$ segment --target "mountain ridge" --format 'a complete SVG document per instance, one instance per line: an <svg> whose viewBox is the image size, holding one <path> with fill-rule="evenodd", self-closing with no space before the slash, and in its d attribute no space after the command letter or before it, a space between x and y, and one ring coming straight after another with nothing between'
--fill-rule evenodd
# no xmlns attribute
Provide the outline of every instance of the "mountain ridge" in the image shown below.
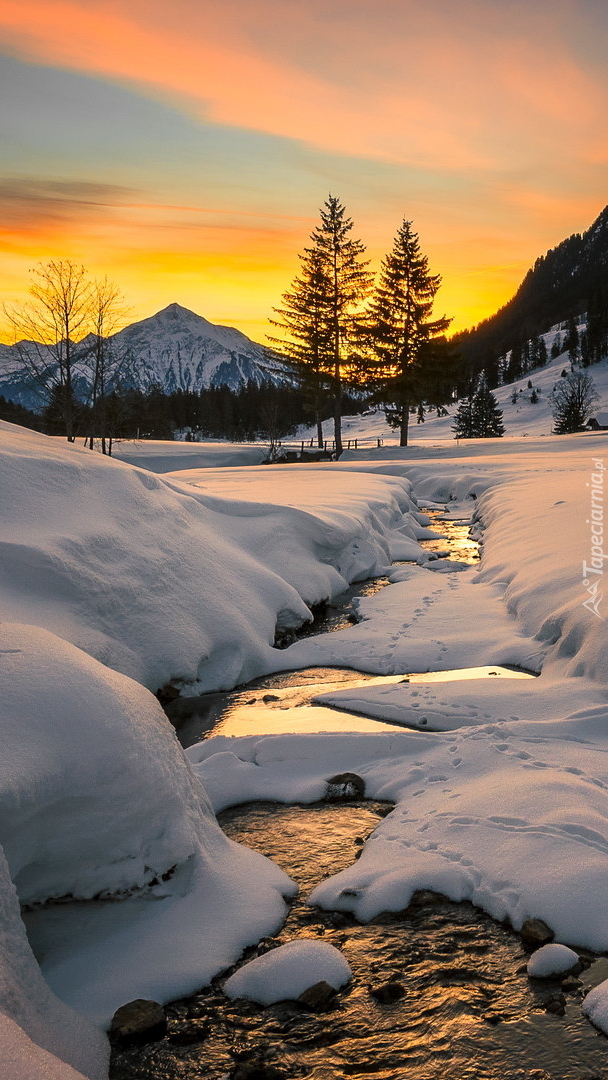
<svg viewBox="0 0 608 1080"><path fill-rule="evenodd" d="M514 296L494 314L469 330L460 332L452 338L472 370L479 370L490 360L505 354L515 346L546 332L553 326L575 316L588 312L591 302L608 307L608 204L585 232L573 234L538 258L524 277Z"/></svg>
<svg viewBox="0 0 608 1080"><path fill-rule="evenodd" d="M236 328L215 324L174 301L151 316L131 324L110 337L108 341L121 362L121 386L145 391L157 385L167 394L180 390L197 392L203 389L226 386L236 391L249 382L259 386L266 382L281 384L290 378L277 353L253 341ZM28 341L13 345L0 345L0 394L7 399L35 410L40 408L40 392L32 389L23 360L23 353ZM75 364L75 383L85 397L87 380L85 361ZM79 345L90 343L90 334Z"/></svg>

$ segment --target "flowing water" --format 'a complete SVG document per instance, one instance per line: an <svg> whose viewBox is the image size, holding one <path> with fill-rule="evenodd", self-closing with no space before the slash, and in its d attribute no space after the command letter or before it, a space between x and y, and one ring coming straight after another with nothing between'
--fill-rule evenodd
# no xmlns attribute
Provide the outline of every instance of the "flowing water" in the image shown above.
<svg viewBox="0 0 608 1080"><path fill-rule="evenodd" d="M342 949L354 976L325 1011L313 1012L292 1001L264 1008L248 1001L228 1001L221 988L228 971L195 996L168 1006L169 1030L163 1041L113 1054L111 1080L280 1080L299 1077L321 1080L374 1077L378 1080L599 1080L608 1076L608 1044L583 1017L580 1006L585 990L608 977L608 959L582 954L584 970L571 982L528 980L525 970L526 956L517 935L470 905L419 893L405 913L383 915L362 926L343 913L324 912L306 905L306 897L318 881L349 866L390 806L367 802L305 806L258 803L228 809L218 819L228 835L274 859L299 885L300 893L279 933L246 951L244 961L297 937L321 938ZM304 730L383 730L388 725L311 706L312 696L347 681L364 683L373 679L355 671L316 668L270 676L229 694L206 695L178 732L184 747L209 734L250 734L294 729L295 722ZM423 542L435 557L469 565L478 560L478 545L470 540L468 524L438 520L445 538ZM328 610L323 630L342 629L351 624L358 586ZM525 674L490 668L466 673L519 678ZM463 677L464 672L411 675L412 679ZM367 595L388 583L383 579L365 585Z"/></svg>
<svg viewBox="0 0 608 1080"><path fill-rule="evenodd" d="M374 803L320 804L305 807L258 803L234 808L219 816L227 835L273 858L299 883L301 891L281 932L246 953L246 960L297 937L323 939L342 950L354 974L327 1011L314 1013L291 1001L264 1008L248 1001L229 1001L220 991L225 975L197 995L168 1007L169 1031L163 1041L114 1055L111 1080L222 1080L226 1077L276 1080L301 1077L318 1080L373 1077L377 1080L586 1080L608 1074L608 1044L583 1017L579 1006L585 989L608 977L608 960L584 955L585 969L570 989L563 989L559 980L530 981L525 973L526 956L516 935L469 904L454 904L432 894L419 894L405 913L386 914L363 926L341 913L322 912L307 905L304 898L321 878L348 866L389 806ZM554 1015L552 1002L563 1003L564 1015Z"/></svg>

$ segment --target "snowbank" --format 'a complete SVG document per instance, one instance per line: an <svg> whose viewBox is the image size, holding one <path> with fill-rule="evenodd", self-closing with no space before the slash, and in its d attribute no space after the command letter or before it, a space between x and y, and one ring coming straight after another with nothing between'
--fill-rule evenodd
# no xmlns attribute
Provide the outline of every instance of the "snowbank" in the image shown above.
<svg viewBox="0 0 608 1080"><path fill-rule="evenodd" d="M587 606L583 566L589 551L590 484L608 450L606 438L576 437L524 445L480 448L468 459L459 450L451 460L379 460L343 462L336 468L407 473L415 494L484 523L482 568L434 576L422 565L398 570L393 585L359 604L360 622L352 629L295 643L284 654L284 667L338 664L375 672L405 673L483 664L514 664L542 672L536 679L475 678L440 681L374 681L320 695L318 702L417 729L403 733L215 738L188 752L214 799L221 796L213 776L220 775L222 790L245 802L250 792L280 799L317 799L332 771L353 771L363 776L368 796L396 802L396 808L378 827L355 864L317 887L310 901L351 912L365 921L381 911L405 908L416 888L435 889L457 900L468 899L518 929L527 917L543 917L560 940L601 950L608 946L604 913L608 904L607 638L605 618Z"/></svg>
<svg viewBox="0 0 608 1080"><path fill-rule="evenodd" d="M0 763L0 837L21 902L30 904L68 895L77 899L123 894L142 889L194 854L204 833L208 844L220 834L200 787L185 767L181 748L157 701L143 687L103 666L73 646L42 629L6 623L0 624L3 691L0 703L3 754Z"/></svg>
<svg viewBox="0 0 608 1080"><path fill-rule="evenodd" d="M0 848L0 1046L2 1075L9 1080L79 1080L83 1076L100 1080L106 1075L110 1046L101 1032L68 1008L51 993L41 974L26 937L15 889L10 879L7 863Z"/></svg>
<svg viewBox="0 0 608 1080"><path fill-rule="evenodd" d="M50 986L65 1002L105 1026L118 1006L138 996L164 1000L195 990L235 959L246 945L279 926L285 915L284 897L295 890L288 877L268 860L229 841L218 826L211 808L155 698L141 686L114 672L44 629L0 624L0 659L3 677L0 719L4 745L0 770L0 838L20 901L33 906L26 917L30 939ZM12 908L1 921L5 930L10 922Z"/></svg>
<svg viewBox="0 0 608 1080"><path fill-rule="evenodd" d="M293 884L269 860L230 843L216 826L200 781L216 806L251 798L314 801L337 771L361 774L368 796L396 803L352 866L318 886L310 900L369 919L379 911L403 909L418 887L471 901L518 928L529 915L544 918L561 941L606 950L608 890L607 644L603 593L588 594L582 564L591 557L589 486L608 457L606 436L454 448L306 467L221 469L158 476L3 424L0 428L0 499L6 512L1 535L0 603L5 617L22 626L2 625L0 718L5 755L0 766L0 836L20 898L33 903L75 896L70 904L46 903L26 914L30 940L51 988L66 1002L103 1024L123 1001L142 996L165 1000L194 990L234 961L244 947L280 925ZM415 729L211 738L184 757L148 688L181 681L198 691L223 688L274 669L332 663L395 676L390 683L338 688L323 702ZM383 571L394 554L406 554L418 564L395 571L391 586L359 604L360 624L345 631L274 650L274 631L308 618L310 604L340 592L348 582ZM412 502L412 493L484 523L482 568L433 575L423 563L424 522ZM538 679L460 679L454 682L400 682L400 674L478 665L514 664L542 671ZM26 1069L28 1038L57 1059L61 1080L90 1066L28 1026L25 1005L13 1014L5 1004L6 1024L21 1026L19 1060ZM0 925L7 941L15 916L7 911Z"/></svg>
<svg viewBox="0 0 608 1080"><path fill-rule="evenodd" d="M248 445L220 442L189 443L158 440L147 440L137 441L121 440L114 445L113 453L114 458L158 474L184 469L196 469L232 466L244 466L260 464L267 455L268 447L261 443Z"/></svg>
<svg viewBox="0 0 608 1080"><path fill-rule="evenodd" d="M342 592L350 581L377 573L388 563L388 532L403 523L402 509L410 508L408 480L365 473L361 479L328 473L319 489L319 472L308 468L292 473L272 470L272 487L267 487L268 468L231 470L240 480L230 488L223 470L205 470L205 476L216 474L213 486L205 482L196 487L155 475L4 423L0 428L0 504L11 509L3 522L0 540L0 601L5 618L48 628L110 667L155 690L170 681L197 682L197 691L229 687L274 668L274 632L311 619L309 606Z"/></svg>

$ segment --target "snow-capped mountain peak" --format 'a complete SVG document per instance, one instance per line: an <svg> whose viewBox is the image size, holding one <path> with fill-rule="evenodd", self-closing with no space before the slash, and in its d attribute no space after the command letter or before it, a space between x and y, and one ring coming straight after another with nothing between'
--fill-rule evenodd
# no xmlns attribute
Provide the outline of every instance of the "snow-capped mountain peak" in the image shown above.
<svg viewBox="0 0 608 1080"><path fill-rule="evenodd" d="M269 350L251 340L244 334L234 328L215 324L176 303L172 303L151 317L131 325L114 336L113 341L126 358L127 378L135 385L143 389L154 383L158 384L168 393L179 389L197 391L206 387L226 385L235 390L248 382L283 381L284 375Z"/></svg>
<svg viewBox="0 0 608 1080"><path fill-rule="evenodd" d="M110 340L120 361L122 385L144 390L156 384L167 394L179 390L196 392L211 387L226 386L236 391L249 382L259 385L265 382L282 383L288 377L276 354L252 340L236 328L215 324L177 303L172 303L152 316L132 324L112 336ZM31 389L24 363L22 346L0 346L0 394L27 407L36 409L40 407L40 397ZM82 377L85 384L88 375L84 369Z"/></svg>

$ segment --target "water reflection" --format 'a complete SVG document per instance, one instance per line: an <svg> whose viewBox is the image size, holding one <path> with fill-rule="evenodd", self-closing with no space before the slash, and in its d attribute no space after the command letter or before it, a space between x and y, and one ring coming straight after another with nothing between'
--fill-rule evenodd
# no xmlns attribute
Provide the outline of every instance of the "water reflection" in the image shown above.
<svg viewBox="0 0 608 1080"><path fill-rule="evenodd" d="M444 510L426 508L425 512L430 519L429 527L437 530L439 535L436 539L420 540L421 546L436 557L468 565L477 565L480 558L479 542L471 536L471 519L453 519L447 516Z"/></svg>
<svg viewBox="0 0 608 1080"><path fill-rule="evenodd" d="M608 971L608 960L600 959L579 976L584 987L566 995L566 1012L563 1019L545 1011L549 998L560 991L560 980L530 982L522 968L526 960L518 936L468 903L456 904L426 893L404 913L384 916L364 926L339 919L337 927L321 920L306 906L305 898L321 877L338 872L356 857L357 846L372 833L378 822L376 805L288 807L260 804L234 808L220 817L229 836L267 854L300 883L301 894L278 941L320 933L343 951L353 970L353 980L323 1029L334 1036L315 1047L298 1038L297 1026L284 1044L294 1065L305 1063L308 1077L317 1079L372 1076L388 1080L521 1080L542 1069L553 1080L578 1080L604 1074L608 1061L606 1043L587 1022L579 1009L584 989L603 981ZM401 999L382 1005L370 993L370 989L391 980L399 981L406 992ZM261 1009L258 1016L271 1032L278 1018Z"/></svg>
<svg viewBox="0 0 608 1080"><path fill-rule="evenodd" d="M211 735L240 736L294 733L372 733L406 727L405 723L375 720L337 708L314 705L315 698L348 685L349 688L384 686L405 683L428 683L486 679L528 679L534 677L531 673L512 668L495 665L393 676L366 676L350 669L315 668L284 672L261 679L239 691L205 695L198 699L183 699L195 713L177 730L182 747L187 747Z"/></svg>
<svg viewBox="0 0 608 1080"><path fill-rule="evenodd" d="M379 683L394 683L404 681L404 676L370 677L349 669L310 668L303 671L289 671L257 681L244 689L223 694L204 695L202 699L213 698L207 712L205 703L200 707L204 715L195 714L177 730L182 747L187 747L211 735L238 736L295 733L370 733L395 729L391 724L312 704L313 699L321 693L339 689L347 683L353 687Z"/></svg>

